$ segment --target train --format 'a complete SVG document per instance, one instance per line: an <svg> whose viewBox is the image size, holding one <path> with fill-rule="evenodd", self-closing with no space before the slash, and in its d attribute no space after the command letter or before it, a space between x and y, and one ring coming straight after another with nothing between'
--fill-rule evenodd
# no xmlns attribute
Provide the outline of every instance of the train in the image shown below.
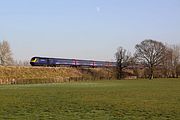
<svg viewBox="0 0 180 120"><path fill-rule="evenodd" d="M30 61L30 64L33 66L45 66L56 67L63 66L78 67L114 67L116 66L116 62L102 61L87 60L73 59L57 58L41 57L32 57Z"/></svg>

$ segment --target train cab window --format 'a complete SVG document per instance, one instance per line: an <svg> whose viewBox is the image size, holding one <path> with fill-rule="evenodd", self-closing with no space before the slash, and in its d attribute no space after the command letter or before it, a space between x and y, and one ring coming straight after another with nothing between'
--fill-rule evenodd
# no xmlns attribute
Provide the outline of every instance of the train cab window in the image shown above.
<svg viewBox="0 0 180 120"><path fill-rule="evenodd" d="M35 60L37 58L33 58L30 60Z"/></svg>
<svg viewBox="0 0 180 120"><path fill-rule="evenodd" d="M34 58L31 59L31 62L37 62L38 60L38 59L34 57Z"/></svg>

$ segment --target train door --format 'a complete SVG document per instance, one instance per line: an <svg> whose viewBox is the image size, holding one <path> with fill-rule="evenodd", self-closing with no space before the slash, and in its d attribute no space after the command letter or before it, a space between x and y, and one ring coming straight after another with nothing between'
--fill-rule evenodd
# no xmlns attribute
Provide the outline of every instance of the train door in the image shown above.
<svg viewBox="0 0 180 120"><path fill-rule="evenodd" d="M48 66L53 66L54 64L53 63L53 59L49 58L47 60Z"/></svg>

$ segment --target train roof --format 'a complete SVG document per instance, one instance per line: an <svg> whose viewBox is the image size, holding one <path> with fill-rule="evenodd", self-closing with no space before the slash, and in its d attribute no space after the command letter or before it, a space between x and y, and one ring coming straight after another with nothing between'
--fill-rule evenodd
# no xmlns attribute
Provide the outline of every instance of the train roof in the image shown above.
<svg viewBox="0 0 180 120"><path fill-rule="evenodd" d="M32 57L32 60L34 58L38 58L49 59L61 59L68 60L72 60L85 61L91 61L102 62L106 62L117 63L115 62L107 61L101 60L103 61L99 60L91 60L83 59L69 58L65 58L51 57L43 57L39 56L36 56Z"/></svg>

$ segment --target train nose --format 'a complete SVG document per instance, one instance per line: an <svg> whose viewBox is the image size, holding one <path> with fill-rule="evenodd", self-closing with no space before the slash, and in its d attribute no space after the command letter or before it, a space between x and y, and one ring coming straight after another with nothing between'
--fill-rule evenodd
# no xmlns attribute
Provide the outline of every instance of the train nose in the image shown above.
<svg viewBox="0 0 180 120"><path fill-rule="evenodd" d="M30 62L31 65L34 66L34 62Z"/></svg>
<svg viewBox="0 0 180 120"><path fill-rule="evenodd" d="M30 63L33 67L37 61L38 63L37 58L32 58L30 62Z"/></svg>

